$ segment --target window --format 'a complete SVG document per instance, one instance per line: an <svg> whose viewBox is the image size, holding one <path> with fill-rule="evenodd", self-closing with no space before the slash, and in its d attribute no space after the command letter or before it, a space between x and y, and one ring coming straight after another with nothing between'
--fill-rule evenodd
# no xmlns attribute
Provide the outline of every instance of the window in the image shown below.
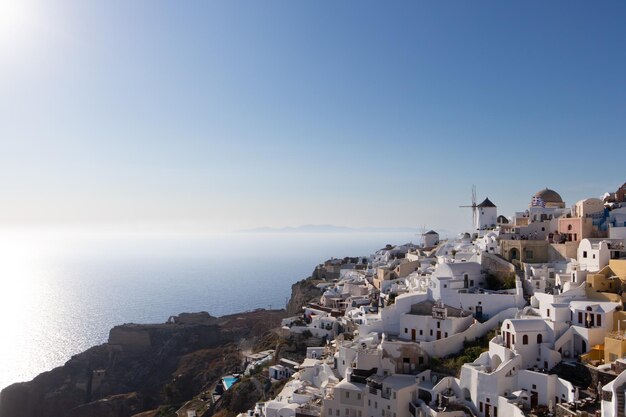
<svg viewBox="0 0 626 417"><path fill-rule="evenodd" d="M587 258L587 251L583 251L583 258Z"/></svg>
<svg viewBox="0 0 626 417"><path fill-rule="evenodd" d="M445 336L447 339L448 335L448 332L445 332Z"/></svg>
<svg viewBox="0 0 626 417"><path fill-rule="evenodd" d="M421 328L419 331L420 336L421 335L423 335L423 331Z"/></svg>
<svg viewBox="0 0 626 417"><path fill-rule="evenodd" d="M532 389L536 389L537 388L536 384L533 384L532 387Z"/></svg>
<svg viewBox="0 0 626 417"><path fill-rule="evenodd" d="M329 408L328 415L332 415L332 408Z"/></svg>
<svg viewBox="0 0 626 417"><path fill-rule="evenodd" d="M547 317L550 318L550 309L547 309Z"/></svg>
<svg viewBox="0 0 626 417"><path fill-rule="evenodd" d="M542 342L542 334L537 334L537 344L541 344Z"/></svg>
<svg viewBox="0 0 626 417"><path fill-rule="evenodd" d="M483 411L483 404L481 401L479 404L479 412L482 413Z"/></svg>
<svg viewBox="0 0 626 417"><path fill-rule="evenodd" d="M360 400L361 400L361 393L357 393L357 399Z"/></svg>
<svg viewBox="0 0 626 417"><path fill-rule="evenodd" d="M528 343L528 335L523 335L522 342L523 345L527 345Z"/></svg>
<svg viewBox="0 0 626 417"><path fill-rule="evenodd" d="M597 326L601 326L601 315L599 314L598 313L596 322Z"/></svg>
<svg viewBox="0 0 626 417"><path fill-rule="evenodd" d="M438 330L440 328L440 324L441 324L438 320L437 325Z"/></svg>
<svg viewBox="0 0 626 417"><path fill-rule="evenodd" d="M404 333L408 333L408 328L405 328L404 331Z"/></svg>
<svg viewBox="0 0 626 417"><path fill-rule="evenodd" d="M583 316L582 312L578 312L578 323L581 324L583 323Z"/></svg>
<svg viewBox="0 0 626 417"><path fill-rule="evenodd" d="M347 400L350 396L348 395L350 394L347 390L345 393L345 397Z"/></svg>
<svg viewBox="0 0 626 417"><path fill-rule="evenodd" d="M596 254L593 254L592 257L592 259L596 259Z"/></svg>
<svg viewBox="0 0 626 417"><path fill-rule="evenodd" d="M433 334L433 330L431 328L430 330L430 336L434 335Z"/></svg>

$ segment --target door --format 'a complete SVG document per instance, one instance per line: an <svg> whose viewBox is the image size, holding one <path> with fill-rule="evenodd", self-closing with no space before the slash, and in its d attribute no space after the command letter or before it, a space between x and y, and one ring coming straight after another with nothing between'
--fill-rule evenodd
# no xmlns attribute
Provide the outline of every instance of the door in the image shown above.
<svg viewBox="0 0 626 417"><path fill-rule="evenodd" d="M476 306L475 309L476 313L475 314L475 318L481 320L483 315L482 312L482 306Z"/></svg>
<svg viewBox="0 0 626 417"><path fill-rule="evenodd" d="M442 331L438 330L436 336L438 341L441 337L441 332Z"/></svg>
<svg viewBox="0 0 626 417"><path fill-rule="evenodd" d="M538 404L538 392L536 391L531 391L531 399L530 397L531 408L536 408Z"/></svg>
<svg viewBox="0 0 626 417"><path fill-rule="evenodd" d="M411 340L414 341L416 340L416 329L411 329Z"/></svg>
<svg viewBox="0 0 626 417"><path fill-rule="evenodd" d="M506 347L510 349L510 333L508 332L506 332Z"/></svg>
<svg viewBox="0 0 626 417"><path fill-rule="evenodd" d="M491 406L490 404L486 404L485 409L485 417L491 417Z"/></svg>

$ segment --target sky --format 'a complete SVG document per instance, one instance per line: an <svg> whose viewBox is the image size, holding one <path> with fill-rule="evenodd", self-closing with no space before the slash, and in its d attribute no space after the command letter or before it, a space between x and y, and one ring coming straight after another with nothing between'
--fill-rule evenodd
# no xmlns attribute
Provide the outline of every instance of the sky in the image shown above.
<svg viewBox="0 0 626 417"><path fill-rule="evenodd" d="M471 202L471 185L476 184L479 201L488 196L505 216L524 209L535 192L548 186L561 194L567 204L614 190L625 181L626 121L626 3L622 1L479 1L395 2L365 1L80 1L0 0L0 227L48 227L226 231L250 228L329 224L357 227L425 227L455 230L471 227L471 211L457 207Z"/></svg>

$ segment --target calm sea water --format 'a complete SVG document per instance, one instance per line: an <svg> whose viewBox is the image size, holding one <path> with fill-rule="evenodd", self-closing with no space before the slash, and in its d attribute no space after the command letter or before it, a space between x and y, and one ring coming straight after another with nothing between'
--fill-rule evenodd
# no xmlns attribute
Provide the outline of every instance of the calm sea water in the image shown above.
<svg viewBox="0 0 626 417"><path fill-rule="evenodd" d="M169 316L183 312L206 311L217 316L257 308L284 307L289 296L291 284L309 275L317 264L331 257L366 255L388 243L402 243L415 239L415 235L374 233L318 234L236 234L203 236L177 235L112 235L100 236L23 233L0 233L0 329L2 337L0 344L0 389L14 382L29 380L39 373L61 365L75 354L107 340L109 328L127 322L144 323L165 322Z"/></svg>

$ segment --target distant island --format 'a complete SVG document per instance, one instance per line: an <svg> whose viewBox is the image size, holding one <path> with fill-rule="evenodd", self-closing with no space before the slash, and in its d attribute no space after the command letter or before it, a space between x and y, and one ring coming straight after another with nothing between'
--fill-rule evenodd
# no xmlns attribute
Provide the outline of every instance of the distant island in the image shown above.
<svg viewBox="0 0 626 417"><path fill-rule="evenodd" d="M306 225L281 227L262 227L238 230L237 233L412 233L419 234L420 228L416 227L356 227L341 226L326 224L310 224Z"/></svg>

